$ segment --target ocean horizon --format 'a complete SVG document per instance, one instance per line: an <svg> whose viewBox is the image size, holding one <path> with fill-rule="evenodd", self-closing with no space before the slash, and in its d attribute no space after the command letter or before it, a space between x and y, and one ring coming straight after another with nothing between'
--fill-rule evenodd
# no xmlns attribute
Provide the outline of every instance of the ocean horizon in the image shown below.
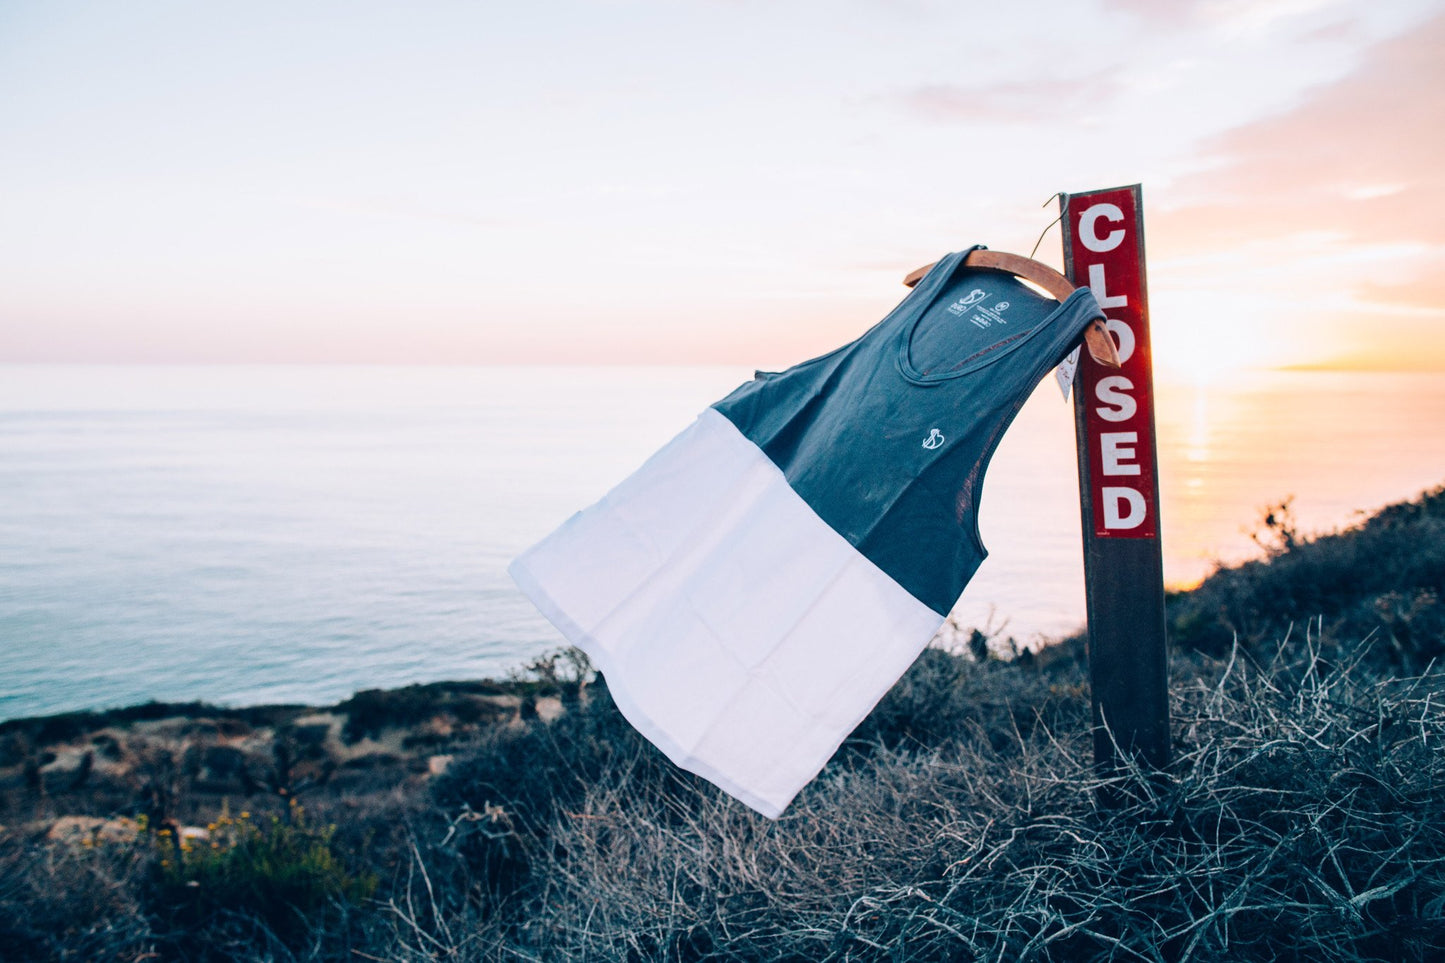
<svg viewBox="0 0 1445 963"><path fill-rule="evenodd" d="M145 702L202 700L228 705L335 702L360 689L510 674L564 642L509 582L506 562L574 512L594 501L752 371L735 366L551 367L4 365L0 381L0 719ZM1175 587L1195 583L1214 566L1259 555L1250 537L1264 508L1290 498L1295 522L1305 534L1333 530L1445 480L1445 375L1261 370L1206 384L1162 382L1155 386L1166 581ZM1072 411L1050 379L1033 395L999 448L985 481L980 526L990 555L956 607L953 622L1035 646L1083 628L1083 597Z"/></svg>

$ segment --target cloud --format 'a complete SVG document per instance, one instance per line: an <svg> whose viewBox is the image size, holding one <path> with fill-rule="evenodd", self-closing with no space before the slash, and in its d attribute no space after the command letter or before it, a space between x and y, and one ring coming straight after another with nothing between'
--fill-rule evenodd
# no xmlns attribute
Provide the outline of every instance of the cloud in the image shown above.
<svg viewBox="0 0 1445 963"><path fill-rule="evenodd" d="M897 96L903 106L917 116L936 123L1004 122L1035 123L1051 119L1075 116L1086 109L1091 111L1118 94L1121 86L1113 76L1102 72L1076 79L1056 79L981 85L930 84L916 87Z"/></svg>
<svg viewBox="0 0 1445 963"><path fill-rule="evenodd" d="M1445 186L1438 170L1445 155L1445 57L1445 16L1439 16L1405 35L1377 45L1356 73L1316 90L1295 110L1239 127L1203 144L1203 152L1217 162L1209 171L1181 180L1176 194L1196 201L1189 215L1199 227L1223 238L1257 236L1262 227L1273 232L1325 231L1342 233L1353 241L1373 243L1445 243Z"/></svg>
<svg viewBox="0 0 1445 963"><path fill-rule="evenodd" d="M1307 36L1317 39L1353 39L1357 37L1357 26L1352 19L1350 5L1342 0L1171 0L1167 3L1156 0L1104 0L1105 9L1116 10L1158 27L1175 28L1204 28L1238 35L1299 27L1303 22L1325 20L1321 25L1308 28Z"/></svg>
<svg viewBox="0 0 1445 963"><path fill-rule="evenodd" d="M1195 19L1202 4L1196 0L1175 0L1161 3L1156 0L1105 0L1104 8L1114 10L1118 10L1147 21L1172 26L1178 26Z"/></svg>
<svg viewBox="0 0 1445 963"><path fill-rule="evenodd" d="M1235 249L1250 254L1249 271L1289 277L1304 302L1307 286L1336 293L1342 308L1332 319L1316 318L1319 325L1333 325L1342 352L1375 359L1388 357L1445 367L1445 338L1438 332L1445 315L1445 290L1438 278L1445 274L1445 182L1439 174L1445 146L1445 14L1368 50L1358 68L1343 79L1311 90L1296 108L1228 131L1204 143L1198 160L1208 168L1180 179L1169 191L1168 207L1152 218L1151 232L1160 245L1185 254ZM1322 343L1299 324L1300 342Z"/></svg>

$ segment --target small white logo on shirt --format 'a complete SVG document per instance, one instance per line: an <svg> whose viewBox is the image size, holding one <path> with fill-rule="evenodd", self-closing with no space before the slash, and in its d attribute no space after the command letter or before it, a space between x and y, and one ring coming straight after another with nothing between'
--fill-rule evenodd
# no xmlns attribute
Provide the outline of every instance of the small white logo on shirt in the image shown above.
<svg viewBox="0 0 1445 963"><path fill-rule="evenodd" d="M950 305L947 310L956 316L961 316L971 307L984 300L987 295L985 291L980 289L974 289L966 296L958 299Z"/></svg>
<svg viewBox="0 0 1445 963"><path fill-rule="evenodd" d="M936 449L944 444L945 438L937 428L932 428L929 437L921 443L923 448L931 450Z"/></svg>

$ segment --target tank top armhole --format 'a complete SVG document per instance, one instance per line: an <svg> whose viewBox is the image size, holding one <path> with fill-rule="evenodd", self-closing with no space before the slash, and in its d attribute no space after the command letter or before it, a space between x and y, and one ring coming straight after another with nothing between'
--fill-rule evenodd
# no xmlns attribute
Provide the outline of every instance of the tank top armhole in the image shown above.
<svg viewBox="0 0 1445 963"><path fill-rule="evenodd" d="M980 565L989 555L987 547L983 542L980 528L981 500L985 479L993 457L1003 437L1032 393L1021 398L1001 419L996 422L993 431L980 457L973 466L964 482L965 501L970 508L971 522L963 527L977 554Z"/></svg>
<svg viewBox="0 0 1445 963"><path fill-rule="evenodd" d="M972 523L969 527L968 536L977 555L978 563L980 564L989 556L989 551L982 541L981 533L979 525L979 515L977 509L979 503L976 496L974 496L975 510L973 514Z"/></svg>
<svg viewBox="0 0 1445 963"><path fill-rule="evenodd" d="M1021 397L997 425L982 455L965 481L967 500L972 509L971 525L966 526L968 536L978 554L980 562L988 556L988 550L983 542L979 525L982 489L993 456L1003 437L1033 393L1051 368L1057 365L1059 361L1051 357L1058 352L1050 352L1044 356L1029 378L1030 390ZM1060 337L1059 347L1066 346L1070 340L1077 338L1087 320L1104 316L1090 293L1087 298L1078 292L1088 292L1088 288L1081 288L1070 297L1073 316ZM1062 319L1065 305L1061 304L1056 318Z"/></svg>

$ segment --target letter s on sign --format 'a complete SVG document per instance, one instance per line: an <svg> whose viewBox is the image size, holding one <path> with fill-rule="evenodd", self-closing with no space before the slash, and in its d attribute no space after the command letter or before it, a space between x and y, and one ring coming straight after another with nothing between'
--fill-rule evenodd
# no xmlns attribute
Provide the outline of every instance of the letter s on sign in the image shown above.
<svg viewBox="0 0 1445 963"><path fill-rule="evenodd" d="M1100 379L1095 388L1095 395L1101 405L1094 410L1098 417L1109 422L1127 421L1137 413L1137 403L1133 397L1126 393L1134 387L1128 377L1116 375Z"/></svg>
<svg viewBox="0 0 1445 963"><path fill-rule="evenodd" d="M1079 237L1085 248L1092 252L1101 253L1113 250L1121 244L1125 233L1122 228L1116 228L1103 238L1099 238L1097 222L1102 218L1115 223L1124 221L1123 212L1117 205L1106 203L1090 205L1080 216L1079 227Z"/></svg>

